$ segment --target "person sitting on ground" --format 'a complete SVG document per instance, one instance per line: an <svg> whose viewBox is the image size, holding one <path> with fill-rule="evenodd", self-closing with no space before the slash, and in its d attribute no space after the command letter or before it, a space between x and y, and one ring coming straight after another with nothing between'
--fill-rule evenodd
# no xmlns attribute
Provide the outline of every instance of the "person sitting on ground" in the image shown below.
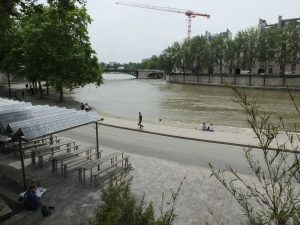
<svg viewBox="0 0 300 225"><path fill-rule="evenodd" d="M214 132L214 127L212 123L209 127L208 131L213 132Z"/></svg>
<svg viewBox="0 0 300 225"><path fill-rule="evenodd" d="M81 105L81 110L85 110L85 106L82 102Z"/></svg>
<svg viewBox="0 0 300 225"><path fill-rule="evenodd" d="M207 131L207 126L204 122L202 126L202 131Z"/></svg>
<svg viewBox="0 0 300 225"><path fill-rule="evenodd" d="M25 209L33 211L35 211L41 208L42 215L45 217L51 215L55 207L51 206L48 207L42 203L40 197L39 198L36 194L36 188L35 184L32 184L26 192L25 191L23 203Z"/></svg>
<svg viewBox="0 0 300 225"><path fill-rule="evenodd" d="M35 211L43 206L42 205L40 198L36 195L36 187L33 183L25 193L24 195L24 199L23 204L25 209Z"/></svg>
<svg viewBox="0 0 300 225"><path fill-rule="evenodd" d="M85 111L87 112L91 110L87 102L85 105Z"/></svg>

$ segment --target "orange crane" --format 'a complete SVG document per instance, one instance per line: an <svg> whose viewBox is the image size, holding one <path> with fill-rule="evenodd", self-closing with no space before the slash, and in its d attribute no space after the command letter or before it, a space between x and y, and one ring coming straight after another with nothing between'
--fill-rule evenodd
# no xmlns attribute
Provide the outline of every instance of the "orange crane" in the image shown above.
<svg viewBox="0 0 300 225"><path fill-rule="evenodd" d="M178 9L176 8L167 7L153 6L144 4L132 3L120 1L119 1L115 3L118 4L128 6L143 8L155 10L166 11L168 12L181 13L185 14L188 18L188 39L192 38L191 37L191 30L192 18L194 18L198 16L202 16L208 18L209 20L210 16L210 15L191 11L191 10Z"/></svg>

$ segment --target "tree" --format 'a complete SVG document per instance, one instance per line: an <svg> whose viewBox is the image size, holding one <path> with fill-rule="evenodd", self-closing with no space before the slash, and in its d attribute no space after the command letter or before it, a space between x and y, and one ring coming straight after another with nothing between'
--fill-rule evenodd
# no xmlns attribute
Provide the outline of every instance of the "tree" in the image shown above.
<svg viewBox="0 0 300 225"><path fill-rule="evenodd" d="M75 3L83 1L64 1L52 0L39 11L34 11L32 15L28 16L23 19L24 55L24 60L26 71L28 78L34 81L38 81L47 80L60 94L60 101L63 101L63 88L73 89L94 82L99 86L102 82L102 71L97 59L95 51L92 49L88 34L87 27L91 20L84 6L79 6Z"/></svg>
<svg viewBox="0 0 300 225"><path fill-rule="evenodd" d="M298 149L299 145L300 137L297 133L292 132L286 128L282 118L276 124L270 115L260 113L259 108L255 99L249 100L244 92L234 88L236 100L243 108L248 117L248 122L255 134L259 142L259 148L263 156L262 160L258 160L253 157L252 151L256 151L251 148L245 149L245 158L257 182L250 182L229 165L225 171L215 169L210 163L209 165L213 176L223 184L225 188L229 191L241 206L244 213L249 219L251 224L260 225L280 225L299 224L300 218L300 191L299 187L300 181L300 158ZM280 135L280 130L283 130L286 135L287 143L282 143L277 139ZM296 113L300 116L300 111L294 101L295 97L290 95L296 109ZM278 143L275 150L270 149L272 143Z"/></svg>
<svg viewBox="0 0 300 225"><path fill-rule="evenodd" d="M300 50L300 43L299 45L300 39L300 28L295 25L292 25L294 24L283 27L279 32L279 36L278 51L277 56L278 54L278 62L280 65L280 74L284 75L286 67L287 62L296 61L293 59L297 59L297 56Z"/></svg>
<svg viewBox="0 0 300 225"><path fill-rule="evenodd" d="M213 39L210 44L211 44L211 49L214 61L219 65L219 73L222 74L223 74L223 66L225 58L226 49L227 47L225 38L222 36L218 36Z"/></svg>
<svg viewBox="0 0 300 225"><path fill-rule="evenodd" d="M226 40L226 46L227 46L225 50L225 56L224 60L229 66L229 73L232 74L232 71L236 66L237 51L236 48L237 48L236 43L234 40Z"/></svg>
<svg viewBox="0 0 300 225"><path fill-rule="evenodd" d="M260 64L263 66L265 73L267 72L267 67L268 63L272 63L274 61L277 49L278 49L279 35L278 29L274 28L268 28L270 29L262 30L259 34L257 50L257 58Z"/></svg>
<svg viewBox="0 0 300 225"><path fill-rule="evenodd" d="M162 56L164 60L164 62L163 64L168 67L167 69L172 72L179 70L179 71L183 71L182 55L181 46L179 42L175 42L174 44L163 51ZM166 64L167 63L169 64Z"/></svg>

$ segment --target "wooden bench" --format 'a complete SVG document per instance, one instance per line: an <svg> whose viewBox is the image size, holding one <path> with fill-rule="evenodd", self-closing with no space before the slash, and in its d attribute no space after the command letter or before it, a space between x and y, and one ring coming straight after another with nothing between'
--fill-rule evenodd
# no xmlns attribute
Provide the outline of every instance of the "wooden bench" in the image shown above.
<svg viewBox="0 0 300 225"><path fill-rule="evenodd" d="M122 168L127 168L128 166L128 160L127 162L128 156L124 158L122 154L122 158L103 168L101 168L97 171L93 172L92 176L90 178L90 183L93 187L97 187L97 178L99 175L105 173L103 172L108 172L110 170L114 168L117 168L118 164L122 163Z"/></svg>
<svg viewBox="0 0 300 225"><path fill-rule="evenodd" d="M61 138L57 136L53 136L51 141L51 137L47 137L36 139L33 140L26 143L22 144L22 150L24 151L38 148L39 147L44 146L55 143L59 143L61 140Z"/></svg>
<svg viewBox="0 0 300 225"><path fill-rule="evenodd" d="M22 171L17 169L13 167L8 165L0 164L0 174L5 178L11 182L12 182L12 187L14 187L14 191L19 192L22 190L24 191L24 188ZM27 177L26 180L26 186L28 187L29 184L33 182L40 183L37 181L33 181L31 178Z"/></svg>
<svg viewBox="0 0 300 225"><path fill-rule="evenodd" d="M43 167L43 156L50 155L54 155L55 152L64 151L70 152L73 147L74 151L80 145L76 145L77 141L78 140L74 140L70 141L66 141L45 146L34 149L31 152L31 163L34 167L36 164L35 158L38 157L38 167ZM66 148L62 149L61 148L62 146L66 146Z"/></svg>
<svg viewBox="0 0 300 225"><path fill-rule="evenodd" d="M42 168L43 166L43 157L46 156L51 155L49 156L54 156L55 153L64 152L64 151L68 152L72 150L72 148L74 152L75 151L79 148L80 144L76 144L72 146L68 146L64 148L60 148L58 149L45 151L39 154L38 159L38 167Z"/></svg>
<svg viewBox="0 0 300 225"><path fill-rule="evenodd" d="M64 170L64 163L67 168L67 166L66 162L76 161L80 159L80 154L85 153L87 154L83 157L86 158L91 158L91 156L96 154L96 147L94 146L88 146L81 149L76 150L71 152L67 152L59 155L53 156L48 160L52 162L52 172L58 173L57 172L58 165L60 162L61 168L61 175L64 175L65 171L66 173L66 168ZM92 155L92 150L95 150L95 153L93 154Z"/></svg>
<svg viewBox="0 0 300 225"><path fill-rule="evenodd" d="M123 155L125 153L121 152L117 152L110 154L98 159L92 160L89 162L77 168L78 172L78 178L81 183L85 184L86 171L89 170L90 172L90 184L92 187L92 182L93 168L98 168L98 172L100 170L100 166L105 163L109 161L110 161L111 165L112 165L118 162L118 156L122 155L122 159L124 158Z"/></svg>
<svg viewBox="0 0 300 225"><path fill-rule="evenodd" d="M98 160L98 153L96 152L95 152L88 155L79 157L67 160L67 161L63 163L62 168L63 166L63 176L67 176L68 171L73 170L78 170L79 168L92 160L92 156L95 156ZM101 158L101 153L102 155L103 150L100 150L99 153L99 157Z"/></svg>

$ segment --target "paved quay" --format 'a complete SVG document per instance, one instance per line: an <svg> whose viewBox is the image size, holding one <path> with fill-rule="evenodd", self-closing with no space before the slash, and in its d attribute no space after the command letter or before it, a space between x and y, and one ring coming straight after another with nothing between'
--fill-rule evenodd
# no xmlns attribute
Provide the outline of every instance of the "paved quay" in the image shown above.
<svg viewBox="0 0 300 225"><path fill-rule="evenodd" d="M144 127L145 128L139 129L137 125L137 122L125 119L121 119L110 117L101 117L105 120L101 124L105 125L125 129L134 130L132 131L138 130L144 132L155 134L187 139L193 140L232 145L244 147L259 147L259 142L252 129L248 128L243 128L224 126L220 126L214 125L215 132L203 131L201 129L195 128L194 129L171 126L168 124L164 124L164 122L154 124L152 123L143 123ZM278 144L286 144L288 150L293 150L293 147L289 143L288 139L285 133L280 133L277 139L278 143L276 142L271 143L271 149L277 149ZM299 140L295 136L294 141L295 146L300 144ZM201 128L201 124L199 127Z"/></svg>
<svg viewBox="0 0 300 225"><path fill-rule="evenodd" d="M206 168L198 166L191 166L171 161L150 157L130 153L130 162L133 166L134 170L132 171L133 179L132 189L138 196L146 195L146 200L153 202L157 211L161 203L161 197L164 192L167 196L166 203L170 197L171 190L177 188L181 180L186 176L182 189L179 195L176 210L177 217L174 224L177 225L199 225L208 223L229 225L242 224L246 225L249 224L243 215L238 205L232 197L217 180L210 177L210 171ZM41 199L47 204L56 206L56 212L50 217L45 219L34 225L45 225L54 224L75 225L85 218L83 215L90 215L93 211L95 207L101 200L100 193L97 188L93 188L88 185L83 185L78 182L77 174L75 173L65 178L51 172L51 164L46 162L43 169L34 169L29 164L29 160L26 160L26 171L28 176L37 178L40 182L42 186L48 188L48 190ZM20 168L20 163L17 158L5 157L7 158L0 158L16 168ZM88 128L94 135L94 127L89 126L88 127L76 128L85 133ZM106 154L117 150L105 147L101 147ZM149 125L145 124L145 130ZM248 177L249 181L254 178ZM137 126L133 122L132 125ZM87 145L90 143L82 143ZM64 132L59 135L64 135ZM170 206L167 203L166 207ZM80 137L73 137L78 139Z"/></svg>

